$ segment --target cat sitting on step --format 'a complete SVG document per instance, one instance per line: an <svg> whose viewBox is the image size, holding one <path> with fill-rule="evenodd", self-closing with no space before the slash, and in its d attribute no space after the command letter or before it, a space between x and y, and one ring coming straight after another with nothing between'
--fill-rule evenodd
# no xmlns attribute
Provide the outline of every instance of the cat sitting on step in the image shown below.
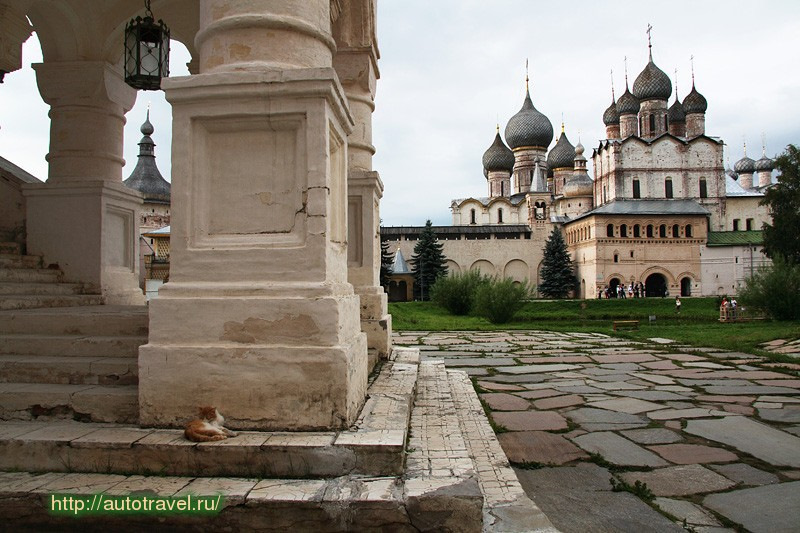
<svg viewBox="0 0 800 533"><path fill-rule="evenodd" d="M205 442L223 440L229 437L236 437L238 434L222 426L225 421L223 416L212 405L199 408L200 418L188 422L185 428L184 435L186 439L196 442Z"/></svg>

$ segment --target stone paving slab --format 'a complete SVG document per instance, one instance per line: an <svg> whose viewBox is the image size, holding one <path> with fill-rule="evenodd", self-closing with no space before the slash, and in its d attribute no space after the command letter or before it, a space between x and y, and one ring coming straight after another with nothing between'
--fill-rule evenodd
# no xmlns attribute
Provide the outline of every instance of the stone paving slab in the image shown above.
<svg viewBox="0 0 800 533"><path fill-rule="evenodd" d="M724 463L738 460L738 456L731 452L721 448L716 448L702 445L686 444L666 444L662 445L652 445L647 448L674 464L680 464L684 465L689 464Z"/></svg>
<svg viewBox="0 0 800 533"><path fill-rule="evenodd" d="M652 428L650 429L638 429L622 431L620 433L627 438L640 444L668 444L678 442L683 440L679 433L665 428Z"/></svg>
<svg viewBox="0 0 800 533"><path fill-rule="evenodd" d="M628 472L620 474L620 477L633 486L637 480L644 483L658 496L683 496L725 490L735 485L734 482L700 465L694 464L692 465L668 467L655 470L651 472Z"/></svg>
<svg viewBox="0 0 800 533"><path fill-rule="evenodd" d="M509 460L513 463L539 463L549 465L559 465L579 459L588 459L589 455L562 436L542 431L521 431L501 433L497 438Z"/></svg>
<svg viewBox="0 0 800 533"><path fill-rule="evenodd" d="M619 412L631 414L638 414L644 412L653 411L666 408L660 404L634 398L618 398L616 399L607 400L589 403L588 406L598 408Z"/></svg>
<svg viewBox="0 0 800 533"><path fill-rule="evenodd" d="M656 498L654 501L655 505L667 513L681 520L686 522L687 526L694 528L703 527L717 527L721 528L722 524L707 511L699 506L687 501L664 498Z"/></svg>
<svg viewBox="0 0 800 533"><path fill-rule="evenodd" d="M800 481L738 490L726 493L709 495L703 500L703 504L733 521L756 533L765 532L793 532L798 530L800 523Z"/></svg>
<svg viewBox="0 0 800 533"><path fill-rule="evenodd" d="M733 416L715 420L689 420L685 432L731 446L741 451L748 453L773 465L791 466L796 468L800 467L800 438L781 431L743 416Z"/></svg>
<svg viewBox="0 0 800 533"><path fill-rule="evenodd" d="M515 412L499 412L491 414L495 423L506 428L510 431L555 430L567 429L567 423L563 416L555 412L517 411Z"/></svg>
<svg viewBox="0 0 800 533"><path fill-rule="evenodd" d="M590 453L598 453L607 461L616 465L625 466L638 466L655 467L666 466L668 463L653 453L612 432L594 432L574 438L574 442L583 449Z"/></svg>
<svg viewBox="0 0 800 533"><path fill-rule="evenodd" d="M727 478L742 484L757 486L778 483L780 480L775 474L758 469L744 463L737 463L735 464L709 465L709 467Z"/></svg>
<svg viewBox="0 0 800 533"><path fill-rule="evenodd" d="M495 411L519 411L528 409L530 406L530 402L525 399L518 396L506 393L488 393L480 395L481 400L485 402L489 408Z"/></svg>

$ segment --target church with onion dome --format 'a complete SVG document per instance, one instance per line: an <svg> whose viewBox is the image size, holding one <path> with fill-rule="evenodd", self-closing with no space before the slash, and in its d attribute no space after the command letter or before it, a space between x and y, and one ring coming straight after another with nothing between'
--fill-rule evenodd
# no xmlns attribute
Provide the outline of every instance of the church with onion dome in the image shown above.
<svg viewBox="0 0 800 533"><path fill-rule="evenodd" d="M647 296L689 296L735 294L743 280L768 260L760 251L762 223L771 221L766 207L759 205L765 189L774 184L774 165L764 149L758 162L744 155L730 170L723 165L724 140L706 134L707 99L696 88L693 72L691 90L681 102L668 75L655 64L650 44L649 60L630 87L626 76L625 91L603 111L597 115L605 123L605 137L588 154L582 143L570 143L563 124L555 142L552 121L537 109L527 87L520 111L508 119L502 137L500 125L482 160L488 196L455 199L451 202L452 226L433 227L442 242L450 273L476 269L486 274L508 277L538 285L545 241L555 227L564 234L579 282L575 297L595 298L622 285L641 284ZM410 259L420 227L384 227L381 238L392 241L399 253ZM587 173L587 157L592 161L593 177Z"/></svg>

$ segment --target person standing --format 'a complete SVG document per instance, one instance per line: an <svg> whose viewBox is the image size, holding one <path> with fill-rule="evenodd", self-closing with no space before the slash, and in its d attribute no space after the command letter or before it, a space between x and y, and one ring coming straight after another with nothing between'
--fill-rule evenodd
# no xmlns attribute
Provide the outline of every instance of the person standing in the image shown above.
<svg viewBox="0 0 800 533"><path fill-rule="evenodd" d="M675 311L679 316L681 309L681 301L679 296L676 296L675 301Z"/></svg>

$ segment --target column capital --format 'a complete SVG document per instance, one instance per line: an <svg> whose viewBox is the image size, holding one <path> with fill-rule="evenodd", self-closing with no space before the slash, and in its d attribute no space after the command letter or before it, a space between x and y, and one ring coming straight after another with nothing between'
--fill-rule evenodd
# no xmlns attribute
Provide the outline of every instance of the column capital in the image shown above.
<svg viewBox="0 0 800 533"><path fill-rule="evenodd" d="M66 61L39 63L32 65L36 73L37 83L41 95L44 101L53 107L75 105L106 108L110 106L123 115L132 108L136 100L136 90L125 83L122 74L122 69L105 61Z"/></svg>

